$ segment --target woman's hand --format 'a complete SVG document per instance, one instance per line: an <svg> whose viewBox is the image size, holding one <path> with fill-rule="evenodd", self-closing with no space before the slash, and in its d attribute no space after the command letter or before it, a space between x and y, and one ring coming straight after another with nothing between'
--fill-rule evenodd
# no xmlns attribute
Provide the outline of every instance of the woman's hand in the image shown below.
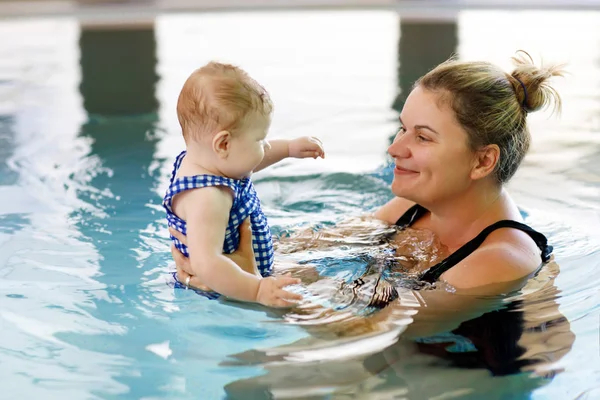
<svg viewBox="0 0 600 400"><path fill-rule="evenodd" d="M191 264L189 258L185 256L172 244L171 247L171 253L176 265L177 271L176 273L178 281L187 285L187 286L206 291L211 291L211 289L202 283L199 278L193 275L191 269ZM181 238L185 239L185 235L171 228L169 228L170 233L185 244L185 241Z"/></svg>
<svg viewBox="0 0 600 400"><path fill-rule="evenodd" d="M240 227L240 241L238 249L233 253L225 255L240 267L244 271L260 276L256 263L252 243L252 233L249 218L244 221ZM182 283L188 283L187 280L189 276L189 286L203 290L211 290L200 281L198 277L194 276L189 258L184 256L172 243L171 248L171 252L177 268L177 279ZM187 237L173 228L169 227L169 232L182 243L187 245Z"/></svg>

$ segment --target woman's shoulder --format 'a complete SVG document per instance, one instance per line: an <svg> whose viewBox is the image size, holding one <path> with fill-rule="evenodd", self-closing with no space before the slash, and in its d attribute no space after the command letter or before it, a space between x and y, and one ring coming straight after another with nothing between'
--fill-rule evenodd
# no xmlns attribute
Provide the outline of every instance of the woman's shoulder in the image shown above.
<svg viewBox="0 0 600 400"><path fill-rule="evenodd" d="M520 230L512 228L503 228L492 231L481 245L462 261L442 275L442 279L446 281L453 286L465 289L500 283L516 281L528 276L537 270L542 262L540 250L532 238L526 233Z"/></svg>
<svg viewBox="0 0 600 400"><path fill-rule="evenodd" d="M395 197L382 206L374 213L374 217L380 220L390 224L395 224L402 215L410 208L415 205L415 202L399 197Z"/></svg>

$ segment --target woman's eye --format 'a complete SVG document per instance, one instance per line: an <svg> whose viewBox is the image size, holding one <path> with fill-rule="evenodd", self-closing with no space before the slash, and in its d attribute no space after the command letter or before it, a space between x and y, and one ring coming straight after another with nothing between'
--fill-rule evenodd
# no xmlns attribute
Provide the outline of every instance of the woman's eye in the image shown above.
<svg viewBox="0 0 600 400"><path fill-rule="evenodd" d="M426 136L419 135L418 138L421 141L430 141L429 138L425 137Z"/></svg>

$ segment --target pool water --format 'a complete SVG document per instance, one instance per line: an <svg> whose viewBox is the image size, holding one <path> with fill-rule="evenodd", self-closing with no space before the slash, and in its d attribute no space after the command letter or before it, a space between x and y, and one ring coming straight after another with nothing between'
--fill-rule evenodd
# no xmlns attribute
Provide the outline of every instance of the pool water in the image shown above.
<svg viewBox="0 0 600 400"><path fill-rule="evenodd" d="M600 300L596 288L600 282L600 101L596 93L600 87L600 12L460 12L455 19L431 21L405 20L393 11L302 12L160 15L152 25L114 31L82 26L73 18L1 21L0 65L0 377L3 384L0 398L89 399L403 399L555 399L600 397ZM388 188L391 177L385 150L396 127L397 109L412 81L455 50L462 59L484 59L508 66L508 58L520 48L549 61L567 61L570 75L556 83L564 103L560 119L537 113L530 116L534 141L530 155L509 186L529 224L546 234L554 246L556 263L541 271L522 292L503 299L478 299L482 307L443 332L406 339L415 298L403 293L407 306L380 311L388 322L366 329L359 318L335 320L341 314L281 313L243 305L211 301L188 290L173 290L167 273L173 269L162 202L174 158L184 146L174 114L178 91L190 71L212 59L237 63L268 88L276 105L270 137L319 136L327 149L325 160L287 160L255 176L256 187L275 234L293 230L310 222L329 226L341 219L366 213L392 198ZM336 282L353 280L365 265L348 247L326 254L309 250L293 254L294 261L321 259L318 270ZM455 309L440 307L437 318L444 322Z"/></svg>

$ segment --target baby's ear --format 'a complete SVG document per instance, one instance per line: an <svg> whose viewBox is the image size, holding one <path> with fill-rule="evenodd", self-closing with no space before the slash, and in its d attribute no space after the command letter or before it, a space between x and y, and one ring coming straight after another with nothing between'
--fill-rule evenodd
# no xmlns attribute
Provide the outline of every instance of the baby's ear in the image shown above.
<svg viewBox="0 0 600 400"><path fill-rule="evenodd" d="M220 131L213 137L212 144L213 151L220 157L227 158L230 150L231 142L231 133L228 131Z"/></svg>

